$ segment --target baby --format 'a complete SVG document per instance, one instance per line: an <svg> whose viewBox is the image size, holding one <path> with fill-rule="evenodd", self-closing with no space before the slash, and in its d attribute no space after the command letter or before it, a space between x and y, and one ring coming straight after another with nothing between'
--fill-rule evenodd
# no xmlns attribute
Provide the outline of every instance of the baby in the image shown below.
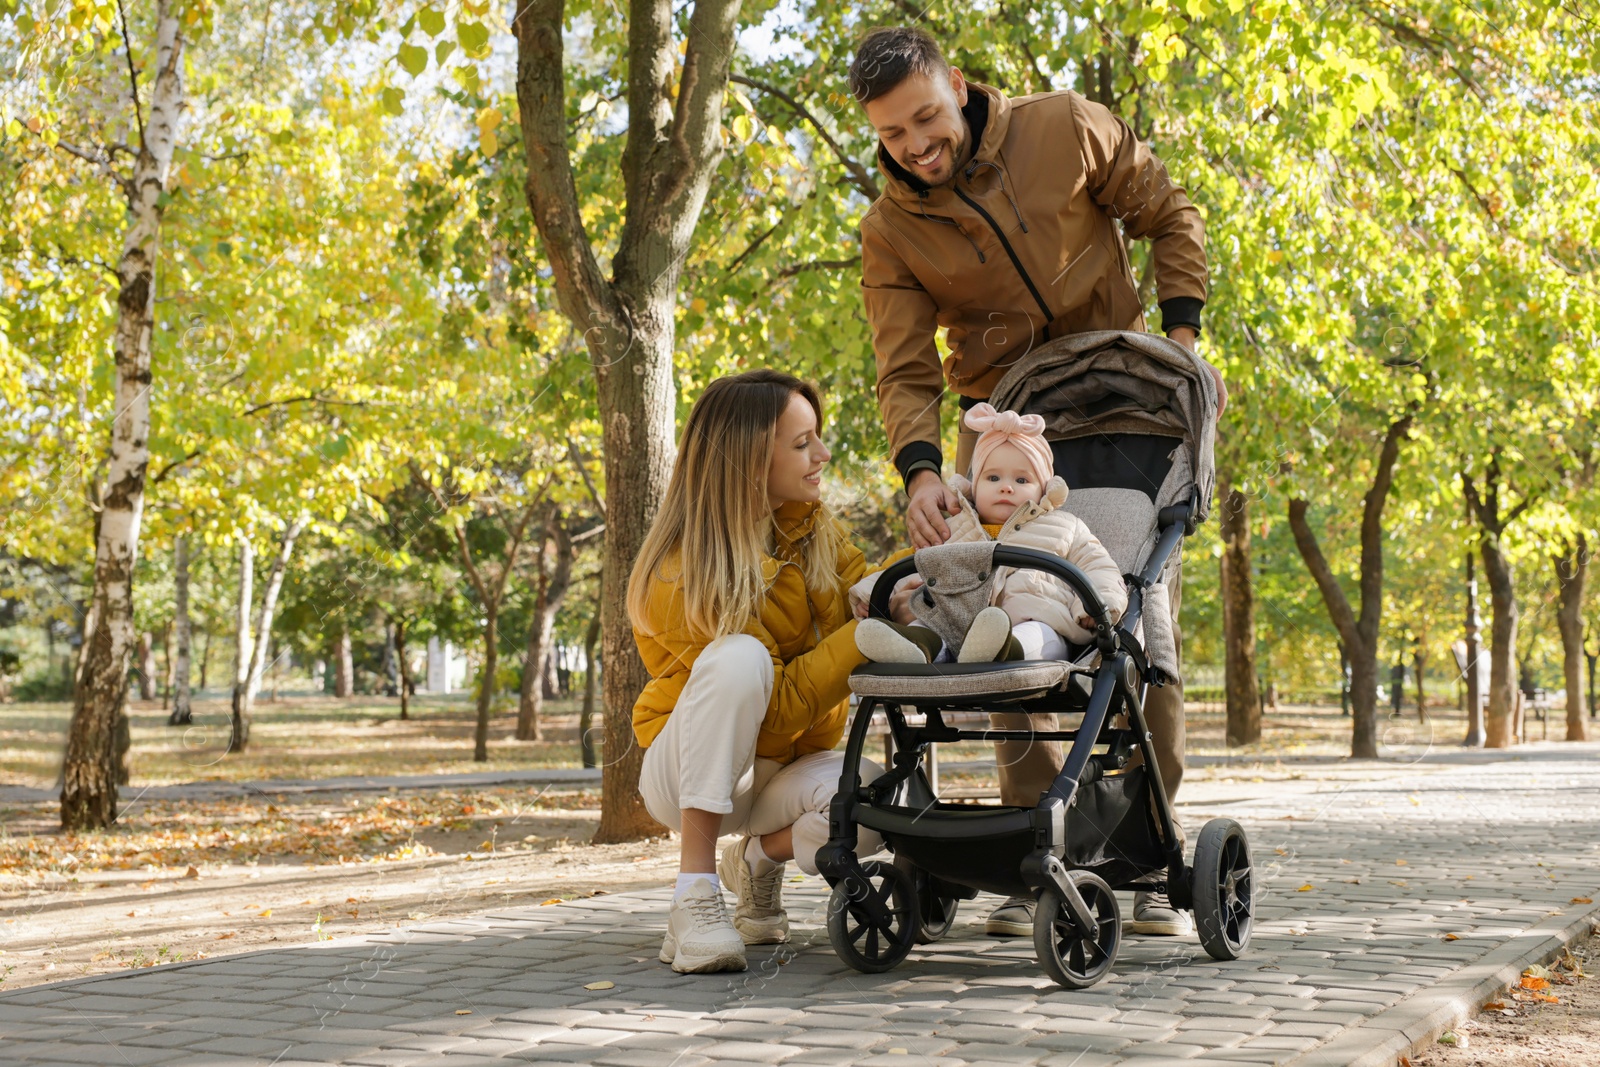
<svg viewBox="0 0 1600 1067"><path fill-rule="evenodd" d="M1115 623L1128 606L1121 570L1083 521L1059 508L1069 493L1063 480L1053 475L1052 451L1043 437L1045 422L1041 416L998 411L982 402L968 411L965 425L980 433L973 455L970 481L957 475L950 483L961 509L949 519L949 543L992 540L1057 555L1076 565L1086 575ZM1066 658L1068 641L1086 645L1092 638L1094 623L1069 585L1042 570L996 568L989 605L974 618L957 657L962 662ZM856 635L857 648L869 659L880 662L925 663L950 657L936 631L918 622L903 624L865 617L878 575L873 573L851 588L850 595L860 622ZM900 583L896 591L921 585L921 578L912 574ZM890 564L914 551L907 549L890 558Z"/></svg>

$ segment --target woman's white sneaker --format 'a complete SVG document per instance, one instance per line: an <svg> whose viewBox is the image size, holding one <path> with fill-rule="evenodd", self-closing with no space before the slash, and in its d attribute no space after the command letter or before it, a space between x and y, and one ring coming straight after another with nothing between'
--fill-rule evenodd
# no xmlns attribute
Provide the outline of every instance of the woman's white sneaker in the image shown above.
<svg viewBox="0 0 1600 1067"><path fill-rule="evenodd" d="M786 912L781 905L781 887L785 864L779 863L762 875L753 875L745 855L748 837L739 837L723 849L719 857L718 874L723 884L733 892L737 902L732 923L746 945L785 943L790 938Z"/></svg>
<svg viewBox="0 0 1600 1067"><path fill-rule="evenodd" d="M702 973L745 970L747 965L743 939L730 921L720 889L705 877L697 881L680 897L674 900L669 911L667 930L659 958L680 973Z"/></svg>

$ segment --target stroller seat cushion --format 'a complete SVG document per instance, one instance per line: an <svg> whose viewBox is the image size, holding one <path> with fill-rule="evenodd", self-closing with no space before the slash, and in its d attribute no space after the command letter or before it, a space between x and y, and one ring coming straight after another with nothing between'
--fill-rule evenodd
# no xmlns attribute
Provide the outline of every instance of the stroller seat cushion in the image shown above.
<svg viewBox="0 0 1600 1067"><path fill-rule="evenodd" d="M1001 701L1027 699L1041 695L1062 686L1074 672L1088 672L1087 666L1063 661L1039 660L978 663L905 664L885 663L865 663L850 675L850 687L858 696L892 700L961 701L988 698Z"/></svg>

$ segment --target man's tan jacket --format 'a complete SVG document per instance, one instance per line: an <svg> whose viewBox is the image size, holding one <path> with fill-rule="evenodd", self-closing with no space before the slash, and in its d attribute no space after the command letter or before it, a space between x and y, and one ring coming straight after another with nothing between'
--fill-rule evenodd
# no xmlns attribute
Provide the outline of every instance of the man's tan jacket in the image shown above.
<svg viewBox="0 0 1600 1067"><path fill-rule="evenodd" d="M1151 239L1157 296L1167 329L1180 322L1198 326L1198 312L1208 293L1202 217L1162 164L1117 116L1074 92L1060 91L1010 99L998 90L969 81L968 123L979 137L975 155L948 184L927 188L878 146L887 188L861 220L864 301L876 355L879 399L893 457L902 474L918 459L940 463L938 405L945 378L961 395L983 399L1009 367L1033 346L1065 334L1104 329L1145 330L1140 300L1116 218L1131 237ZM939 326L948 327L949 356L941 367L934 337Z"/></svg>

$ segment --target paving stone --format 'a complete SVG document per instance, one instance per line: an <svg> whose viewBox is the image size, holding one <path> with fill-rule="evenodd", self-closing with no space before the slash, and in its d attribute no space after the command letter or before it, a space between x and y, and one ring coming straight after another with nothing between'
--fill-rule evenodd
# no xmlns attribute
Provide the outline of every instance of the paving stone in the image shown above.
<svg viewBox="0 0 1600 1067"><path fill-rule="evenodd" d="M781 949L752 950L750 972L680 977L654 960L670 891L665 887L547 908L518 902L475 917L436 922L334 947L301 946L185 966L0 993L0 1061L101 1067L112 1039L133 1066L237 1067L266 1063L363 1067L451 1067L532 1062L599 1063L617 1067L679 1067L701 1063L939 1064L1277 1063L1371 1023L1375 1036L1396 1030L1376 1018L1398 1004L1411 1013L1428 991L1596 886L1529 878L1531 854L1551 872L1592 872L1600 829L1600 760L1568 758L1541 768L1536 749L1521 763L1488 756L1444 770L1398 768L1388 781L1343 783L1325 793L1265 797L1227 807L1252 833L1260 864L1256 942L1240 961L1211 961L1193 939L1128 938L1109 979L1088 991L1059 990L1040 970L1028 940L984 937L981 919L999 900L986 893L940 945L923 947L890 973L859 975L837 961L821 928L828 891L819 878L784 886L795 940ZM609 991L582 988L598 976L616 983ZM1515 817L1515 837L1500 828Z"/></svg>

